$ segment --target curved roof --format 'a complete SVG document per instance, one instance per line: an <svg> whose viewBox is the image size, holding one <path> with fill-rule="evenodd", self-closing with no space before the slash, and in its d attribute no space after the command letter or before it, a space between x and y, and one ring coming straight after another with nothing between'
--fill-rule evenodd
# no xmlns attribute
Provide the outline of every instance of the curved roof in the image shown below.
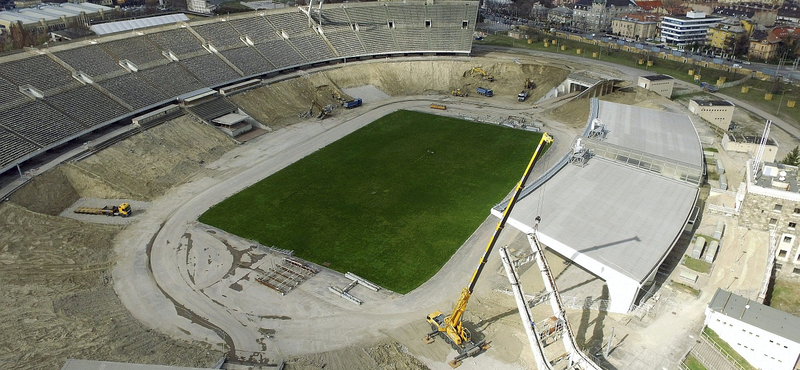
<svg viewBox="0 0 800 370"><path fill-rule="evenodd" d="M680 181L659 172L630 165L623 160L627 155L623 150L621 158L598 155L591 157L584 167L561 163L562 167L545 181L537 180L538 187L519 201L508 222L525 232L532 230L538 216L542 217L537 230L542 234L562 244L547 246L574 261L578 254L597 262L599 266L582 266L597 275L605 278L610 268L638 283L644 282L669 252L680 235L696 202L699 189L690 182ZM609 144L621 149L650 154L672 161L681 161L691 165L702 166L702 150L698 136L690 119L685 115L608 102L600 102L597 106L597 115L605 126L607 136L599 145Z"/></svg>
<svg viewBox="0 0 800 370"><path fill-rule="evenodd" d="M151 17L122 21L105 23L93 25L89 28L94 32L99 35L109 34L162 25L183 22L188 22L189 18L183 13L173 14Z"/></svg>

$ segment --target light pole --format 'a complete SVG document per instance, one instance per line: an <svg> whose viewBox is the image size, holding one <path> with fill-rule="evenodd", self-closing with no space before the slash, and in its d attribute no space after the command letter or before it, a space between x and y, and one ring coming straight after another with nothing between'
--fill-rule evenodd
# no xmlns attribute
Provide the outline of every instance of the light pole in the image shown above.
<svg viewBox="0 0 800 370"><path fill-rule="evenodd" d="M791 91L791 89L787 89L789 90L783 90L781 96L781 97L778 108L777 107L776 115L778 115L781 107L782 105L783 98L785 94L786 91Z"/></svg>

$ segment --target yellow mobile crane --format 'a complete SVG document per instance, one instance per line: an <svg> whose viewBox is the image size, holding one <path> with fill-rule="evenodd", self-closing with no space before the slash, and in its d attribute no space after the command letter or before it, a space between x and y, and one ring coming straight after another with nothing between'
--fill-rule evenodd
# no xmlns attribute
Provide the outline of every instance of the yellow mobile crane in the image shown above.
<svg viewBox="0 0 800 370"><path fill-rule="evenodd" d="M460 366L462 360L468 357L477 355L491 346L485 341L478 343L472 342L471 334L469 330L463 326L462 317L487 260L510 214L530 175L535 164L540 158L546 147L554 141L548 134L544 133L540 140L534 153L524 173L504 211L493 235L489 242L477 268L474 272L468 286L464 288L450 315L446 316L440 311L435 311L427 316L427 321L431 324L432 332L428 333L423 339L426 343L432 343L439 334L444 340L452 344L459 353L449 364L454 368Z"/></svg>

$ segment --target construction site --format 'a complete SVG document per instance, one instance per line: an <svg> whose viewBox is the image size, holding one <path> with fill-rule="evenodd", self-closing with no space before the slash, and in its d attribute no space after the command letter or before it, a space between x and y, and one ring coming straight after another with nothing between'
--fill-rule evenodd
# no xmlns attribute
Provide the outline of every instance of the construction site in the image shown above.
<svg viewBox="0 0 800 370"><path fill-rule="evenodd" d="M723 214L696 215L692 210L729 201L732 193L710 193L703 181L705 148L719 148L717 159L730 169L743 167L749 156L724 152L713 128L689 113L686 99L670 100L633 84L640 71L587 60L513 53L484 48L467 55L386 57L298 69L233 88L201 92L98 135L92 144L54 149L33 167L2 173L0 266L2 331L0 362L11 369L98 368L107 362L168 365L180 368L304 369L678 369L689 352L698 351L706 304L719 287L753 298L761 294L769 233L749 229ZM429 281L402 295L359 276L359 271L338 271L322 262L296 257L290 246L266 245L197 221L214 205L398 109L416 111L543 134L526 168L519 168L520 182L486 212L486 218ZM694 231L710 234L719 220L727 220L727 236L711 270L689 282L681 260L691 251ZM764 122L754 115L737 108L737 123L756 133ZM641 170L655 159L666 159L666 165ZM788 133L776 133L779 142L795 143ZM730 182L738 184L745 175L729 171ZM794 144L778 147L778 157L789 151ZM680 88L699 94L699 87L686 84ZM666 121L681 127L673 132L664 129ZM654 192L671 194L661 200Z"/></svg>

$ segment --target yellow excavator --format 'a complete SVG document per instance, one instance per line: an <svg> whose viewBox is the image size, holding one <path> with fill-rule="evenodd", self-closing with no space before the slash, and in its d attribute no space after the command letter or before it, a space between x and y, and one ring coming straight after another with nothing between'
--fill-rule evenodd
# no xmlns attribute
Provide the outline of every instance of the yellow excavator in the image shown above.
<svg viewBox="0 0 800 370"><path fill-rule="evenodd" d="M470 71L470 76L480 75L482 79L489 81L487 82L492 82L495 80L493 76L489 75L486 71L479 67L473 67Z"/></svg>
<svg viewBox="0 0 800 370"><path fill-rule="evenodd" d="M323 120L331 115L332 111L329 106L323 107L315 100L312 101L312 106L309 111L309 115L313 115L313 110L316 108L319 112L319 114L315 117L318 118L316 119Z"/></svg>
<svg viewBox="0 0 800 370"><path fill-rule="evenodd" d="M449 364L453 368L460 366L463 359L477 355L491 347L485 340L474 344L470 331L463 326L462 319L465 309L488 258L497 241L500 234L531 173L534 166L548 146L553 142L553 138L545 132L539 141L536 149L523 175L505 209L493 235L488 244L483 255L480 260L478 266L474 272L468 286L464 288L450 315L446 316L438 310L428 315L427 320L433 330L422 339L427 343L433 343L437 335L442 337L445 341L450 343L459 353Z"/></svg>
<svg viewBox="0 0 800 370"><path fill-rule="evenodd" d="M525 90L531 90L536 88L536 84L531 79L527 78L526 79L524 87Z"/></svg>

